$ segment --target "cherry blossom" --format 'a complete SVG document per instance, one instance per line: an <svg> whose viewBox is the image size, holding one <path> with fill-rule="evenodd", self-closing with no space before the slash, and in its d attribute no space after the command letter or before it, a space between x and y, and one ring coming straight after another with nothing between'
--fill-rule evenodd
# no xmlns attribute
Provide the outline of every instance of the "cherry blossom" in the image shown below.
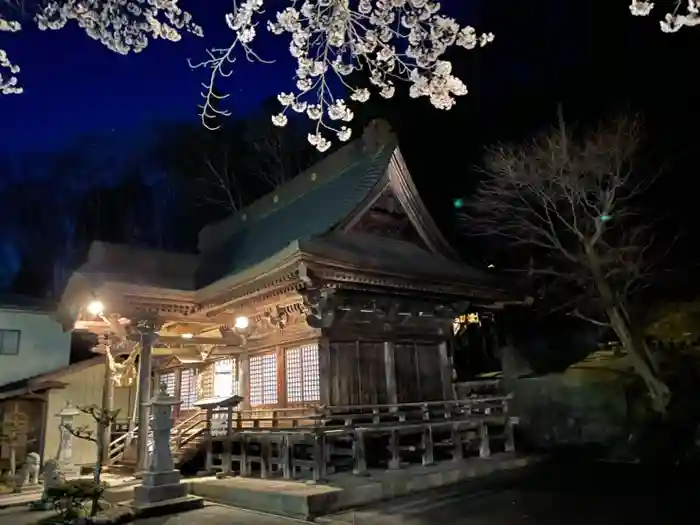
<svg viewBox="0 0 700 525"><path fill-rule="evenodd" d="M314 124L307 140L322 152L330 148L333 141L349 141L354 115L349 102L364 103L370 99L371 89L354 84L352 74L361 70L367 73L371 85L381 98L392 98L401 82L408 83L410 97L426 97L435 108L448 110L453 107L457 98L467 94L467 87L453 72L452 64L445 58L445 52L454 47L470 50L487 45L495 39L493 33L479 33L471 26L463 26L442 12L436 0L284 0L282 10L268 9L273 0L233 0L233 8L224 18L234 40L226 47L209 49L207 59L191 66L208 69L201 114L203 124L210 127L213 116L230 114L218 104L225 96L215 90L215 81L233 74L232 67L238 57L270 64L254 51L253 43L261 30L286 38L289 52L298 62L291 78L294 88L277 96L282 108L271 119L276 126L286 126L290 113L304 114ZM202 37L202 28L195 23L190 13L180 7L180 0L36 0L33 11L24 3L11 10L16 0L0 0L0 34L20 31L20 18L26 17L43 30L61 29L71 21L109 49L122 55L141 52L153 38L177 42L188 32ZM663 32L677 32L681 27L700 25L700 0L669 0L673 7L660 23ZM23 92L18 79L19 69L0 48L0 94L18 94ZM649 16L655 4L647 0L630 0L630 12L636 16Z"/></svg>
<svg viewBox="0 0 700 525"><path fill-rule="evenodd" d="M41 30L56 30L64 28L70 21L74 21L87 35L103 44L112 51L123 55L140 52L147 47L150 39L162 39L174 42L179 41L183 32L190 32L198 36L202 36L202 28L193 22L191 14L178 7L178 0L51 0L36 3L34 12L28 12L28 5L22 4L15 7L11 0L0 0L0 7L4 6L8 12L16 18L31 17ZM0 68L10 69L10 76L0 76L0 94L17 94L23 91L14 75L19 71L19 67L10 62L5 52L0 49ZM20 23L9 16L0 14L0 31L19 31L21 27Z"/></svg>
<svg viewBox="0 0 700 525"><path fill-rule="evenodd" d="M18 80L15 75L20 71L20 67L10 62L6 52L0 48L0 94L17 94L22 93L22 89L18 84ZM0 32L16 32L20 30L21 26L18 22L4 19L0 14ZM5 72L3 75L3 68Z"/></svg>
<svg viewBox="0 0 700 525"><path fill-rule="evenodd" d="M700 25L700 0L675 0L671 2L673 9L665 14L664 18L660 22L661 30L666 33L673 33L678 31L682 28ZM647 16L651 14L655 4L645 0L631 0L630 9L633 16Z"/></svg>
<svg viewBox="0 0 700 525"><path fill-rule="evenodd" d="M393 98L397 83L404 81L410 83L410 97L427 97L435 107L447 110L455 104L455 97L467 94L467 87L452 74L452 64L441 58L448 49L454 46L470 49L487 45L494 37L492 33L478 34L473 27L462 27L453 19L441 13L439 3L429 0L290 0L284 10L266 13L263 0L245 0L237 4L226 19L235 38L229 47L210 50L208 61L193 65L211 68L209 81L205 85L205 102L201 108L204 125L213 114L229 114L216 106L221 97L214 92L214 83L218 76L229 76L232 72L230 66L236 59L236 51L240 49L249 60L259 60L251 46L262 24L273 34L288 37L290 54L298 61L294 77L295 90L278 96L282 111L271 117L274 125L285 126L290 112L304 114L315 124L307 139L320 151L328 150L334 140L346 141L351 138L350 123L355 116L348 106L349 99L362 104L371 98L369 89L352 85L349 75L362 69L368 72L370 81L382 98ZM344 87L345 94L333 90L332 75L337 79L335 83Z"/></svg>

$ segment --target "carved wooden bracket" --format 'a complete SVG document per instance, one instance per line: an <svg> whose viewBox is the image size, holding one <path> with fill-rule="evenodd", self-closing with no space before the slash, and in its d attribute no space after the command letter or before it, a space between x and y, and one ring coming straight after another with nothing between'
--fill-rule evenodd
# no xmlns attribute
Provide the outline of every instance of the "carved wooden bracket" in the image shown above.
<svg viewBox="0 0 700 525"><path fill-rule="evenodd" d="M283 329L289 321L289 316L285 308L281 307L277 304L272 311L268 311L264 312L263 317L264 321L271 327L279 329Z"/></svg>

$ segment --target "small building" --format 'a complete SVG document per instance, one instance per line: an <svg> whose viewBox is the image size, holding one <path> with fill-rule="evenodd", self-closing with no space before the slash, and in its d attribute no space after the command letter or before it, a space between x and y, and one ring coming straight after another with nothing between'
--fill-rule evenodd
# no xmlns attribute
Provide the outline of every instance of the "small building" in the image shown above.
<svg viewBox="0 0 700 525"><path fill-rule="evenodd" d="M488 275L463 264L438 229L419 196L393 134L383 122L372 123L362 136L230 218L201 230L197 256L95 242L84 265L71 277L59 310L66 327L107 333L120 342L114 354L138 352L140 364L140 400L146 402L151 391L150 364L157 383L165 383L169 392L181 400L175 432L192 427L198 415L209 413L207 425L211 428L211 406L239 394L238 418L255 417L258 425L294 426L323 407L381 407L454 400L450 343L454 318L470 308L492 308L507 298ZM87 305L99 301L100 311ZM148 421L144 413L140 426Z"/></svg>
<svg viewBox="0 0 700 525"><path fill-rule="evenodd" d="M104 384L104 357L95 356L85 345L72 345L72 333L64 331L56 316L57 305L49 301L20 296L0 295L0 422L2 422L3 436L0 440L0 470L10 469L10 447L14 448L17 464L21 463L29 452L38 452L42 458L55 457L60 439L57 414L68 400L76 405L100 403ZM96 451L93 443L77 440L73 449L73 456L79 465L94 464ZM128 392L118 392L117 406L128 408ZM87 416L79 416L77 425L89 425L93 423Z"/></svg>

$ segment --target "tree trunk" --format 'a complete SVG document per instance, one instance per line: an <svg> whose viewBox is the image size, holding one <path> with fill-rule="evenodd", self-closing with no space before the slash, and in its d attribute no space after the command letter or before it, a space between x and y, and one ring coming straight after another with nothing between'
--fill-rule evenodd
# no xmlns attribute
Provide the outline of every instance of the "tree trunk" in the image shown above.
<svg viewBox="0 0 700 525"><path fill-rule="evenodd" d="M658 412L663 413L670 399L670 392L666 384L658 378L652 364L647 359L647 349L643 347L643 342L634 338L628 322L604 275L596 252L592 247L586 246L586 254L591 267L591 270L607 316L613 329L618 337L630 360L635 371L644 382L651 396L653 408Z"/></svg>
<svg viewBox="0 0 700 525"><path fill-rule="evenodd" d="M97 460L95 464L95 469L93 477L95 485L95 494L92 499L92 503L91 507L90 516L96 516L99 511L99 502L101 495L99 488L101 484L102 461L104 445L98 440L97 445ZM101 427L105 425L100 425Z"/></svg>

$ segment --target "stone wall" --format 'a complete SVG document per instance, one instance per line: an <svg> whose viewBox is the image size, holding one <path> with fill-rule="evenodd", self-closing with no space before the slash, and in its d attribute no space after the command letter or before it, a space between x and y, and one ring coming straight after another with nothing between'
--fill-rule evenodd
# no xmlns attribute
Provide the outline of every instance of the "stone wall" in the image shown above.
<svg viewBox="0 0 700 525"><path fill-rule="evenodd" d="M576 446L597 445L614 448L627 439L627 405L623 382L617 373L606 371L582 371L569 369L564 373L512 380L507 387L514 395L512 406L513 415L520 417L520 431L528 443L537 447L550 448L560 446Z"/></svg>

